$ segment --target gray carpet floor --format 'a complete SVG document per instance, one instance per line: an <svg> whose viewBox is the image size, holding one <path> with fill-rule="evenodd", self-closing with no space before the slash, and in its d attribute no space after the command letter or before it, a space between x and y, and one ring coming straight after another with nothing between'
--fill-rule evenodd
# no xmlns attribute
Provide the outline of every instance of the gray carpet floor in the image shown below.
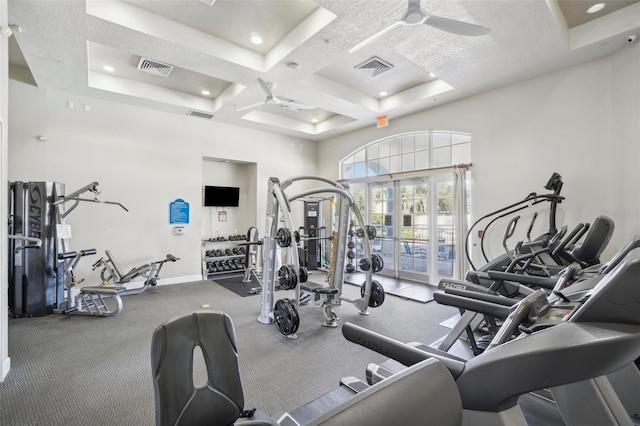
<svg viewBox="0 0 640 426"><path fill-rule="evenodd" d="M116 317L108 318L56 315L38 318L11 319L9 323L9 354L11 358L11 371L0 387L0 425L153 425L155 417L153 386L150 363L150 343L153 330L161 323L174 317L200 310L212 309L226 312L233 320L237 335L241 374L247 407L255 406L270 414L293 409L337 387L340 377L352 375L363 379L368 362L383 362L384 357L347 341L339 330L322 327L323 316L321 308L310 305L300 307L301 323L297 340L286 339L274 325L264 325L258 322L260 296L241 297L210 280L151 288L143 294L124 297L124 310ZM448 329L437 324L454 315L455 310L432 302L425 304L388 296L383 305L364 317L348 302L336 308L341 324L348 321L403 341L432 342L446 334ZM358 287L346 285L343 290L348 297L358 297ZM286 292L278 292L277 297L286 297Z"/></svg>

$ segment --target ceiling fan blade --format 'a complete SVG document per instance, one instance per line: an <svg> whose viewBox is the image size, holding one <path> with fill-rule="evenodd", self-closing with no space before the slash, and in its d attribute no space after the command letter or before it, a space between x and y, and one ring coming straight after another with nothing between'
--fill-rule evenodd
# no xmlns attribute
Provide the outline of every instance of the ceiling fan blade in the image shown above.
<svg viewBox="0 0 640 426"><path fill-rule="evenodd" d="M267 84L260 78L257 78L259 84L264 92L266 93L267 97L268 98L273 97L273 94L271 90Z"/></svg>
<svg viewBox="0 0 640 426"><path fill-rule="evenodd" d="M238 112L250 109L257 107L266 103L267 102L261 101L263 102L259 102L236 110L236 112Z"/></svg>
<svg viewBox="0 0 640 426"><path fill-rule="evenodd" d="M307 110L316 109L317 107L304 104L300 103L287 101L279 99L276 99L276 104L289 108L297 110Z"/></svg>
<svg viewBox="0 0 640 426"><path fill-rule="evenodd" d="M401 25L403 25L403 21L397 21L397 22L389 26L377 33L361 42L349 50L349 54L357 51L369 44L377 40L392 30Z"/></svg>
<svg viewBox="0 0 640 426"><path fill-rule="evenodd" d="M432 15L427 15L423 22L425 24L449 33L467 36L480 36L488 34L491 30L485 27L451 19Z"/></svg>

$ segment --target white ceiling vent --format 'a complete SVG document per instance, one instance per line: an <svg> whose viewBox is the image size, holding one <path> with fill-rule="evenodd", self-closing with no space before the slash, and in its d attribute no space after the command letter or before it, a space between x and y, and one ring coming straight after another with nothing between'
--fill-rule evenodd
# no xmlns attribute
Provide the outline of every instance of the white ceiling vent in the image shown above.
<svg viewBox="0 0 640 426"><path fill-rule="evenodd" d="M367 72L371 72L373 78L393 68L393 65L377 57L372 57L363 63L355 67L356 68Z"/></svg>
<svg viewBox="0 0 640 426"><path fill-rule="evenodd" d="M198 0L201 2L209 6L213 6L217 0Z"/></svg>
<svg viewBox="0 0 640 426"><path fill-rule="evenodd" d="M187 115L197 117L206 119L210 119L214 117L214 115L212 114L192 110L190 111L189 111Z"/></svg>
<svg viewBox="0 0 640 426"><path fill-rule="evenodd" d="M174 68L174 66L156 61L150 60L142 56L138 65L137 69L148 73L165 77L167 78Z"/></svg>

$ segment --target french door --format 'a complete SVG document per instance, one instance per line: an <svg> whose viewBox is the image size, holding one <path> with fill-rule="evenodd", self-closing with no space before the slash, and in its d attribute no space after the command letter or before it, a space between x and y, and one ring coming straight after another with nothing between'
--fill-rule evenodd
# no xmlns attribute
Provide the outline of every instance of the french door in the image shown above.
<svg viewBox="0 0 640 426"><path fill-rule="evenodd" d="M377 235L372 244L372 251L383 256L384 268L380 273L390 276L437 284L441 278L453 276L456 252L454 244L453 213L453 179L449 173L417 178L369 183L357 185L353 189L359 192L368 220L376 229Z"/></svg>

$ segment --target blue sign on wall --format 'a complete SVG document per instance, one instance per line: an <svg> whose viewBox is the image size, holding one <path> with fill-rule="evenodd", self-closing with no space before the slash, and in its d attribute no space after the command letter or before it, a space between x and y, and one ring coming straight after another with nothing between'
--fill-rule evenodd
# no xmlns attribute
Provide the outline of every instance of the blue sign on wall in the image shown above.
<svg viewBox="0 0 640 426"><path fill-rule="evenodd" d="M182 199L177 199L169 204L169 224L189 224L189 204Z"/></svg>

